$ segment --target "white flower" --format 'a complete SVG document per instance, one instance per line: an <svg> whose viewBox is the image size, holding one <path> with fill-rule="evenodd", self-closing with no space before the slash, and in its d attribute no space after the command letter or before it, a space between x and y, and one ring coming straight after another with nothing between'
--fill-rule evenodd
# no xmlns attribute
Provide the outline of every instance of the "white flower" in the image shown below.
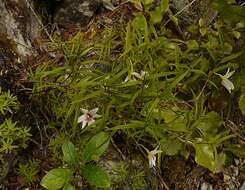
<svg viewBox="0 0 245 190"><path fill-rule="evenodd" d="M142 69L140 73L140 74L136 72L132 72L131 75L133 75L136 79L143 80L145 76L147 73L148 72L143 71Z"/></svg>
<svg viewBox="0 0 245 190"><path fill-rule="evenodd" d="M82 130L87 124L88 126L94 123L95 122L95 118L97 118L101 117L100 115L96 114L98 110L98 108L94 108L96 109L93 109L89 111L85 109L82 109L83 115L79 117L77 123L81 123L82 121Z"/></svg>
<svg viewBox="0 0 245 190"><path fill-rule="evenodd" d="M133 75L133 80L144 80L144 78L147 73L148 72L146 72L142 70L141 71L140 73L134 72L131 73L132 77ZM129 77L127 76L124 81L125 82L127 82L129 79Z"/></svg>
<svg viewBox="0 0 245 190"><path fill-rule="evenodd" d="M229 67L225 75L223 76L224 75L219 75L221 78L222 79L221 84L227 89L230 94L233 89L234 91L234 85L229 79L234 73L235 71L230 72L230 71Z"/></svg>
<svg viewBox="0 0 245 190"><path fill-rule="evenodd" d="M163 152L160 150L156 150L160 147L158 145L155 149L149 152L148 153L149 167L150 168L157 166L156 165L156 154Z"/></svg>

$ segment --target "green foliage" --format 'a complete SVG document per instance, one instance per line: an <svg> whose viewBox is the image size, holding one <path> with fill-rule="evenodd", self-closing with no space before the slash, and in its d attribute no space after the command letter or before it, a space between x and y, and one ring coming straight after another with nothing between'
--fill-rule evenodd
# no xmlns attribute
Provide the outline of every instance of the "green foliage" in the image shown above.
<svg viewBox="0 0 245 190"><path fill-rule="evenodd" d="M107 133L103 132L101 132L92 137L88 142L85 147L83 153L83 160L84 162L88 162L92 160L97 160L99 156L100 156L104 153L107 148L109 144L110 137Z"/></svg>
<svg viewBox="0 0 245 190"><path fill-rule="evenodd" d="M63 190L75 190L75 187L69 184L66 184L63 188Z"/></svg>
<svg viewBox="0 0 245 190"><path fill-rule="evenodd" d="M72 38L64 43L57 38L50 50L55 50L60 46L67 60L62 68L54 65L39 66L31 79L39 82L35 85L42 89L50 89L46 95L51 100L49 104L64 130L77 140L85 138L88 142L79 142L85 146L81 152L83 165L92 160L96 161L107 148L111 137L106 132L100 132L106 129L115 133L121 131L138 142L145 137L152 138L154 144L160 144L164 153L168 155L180 154L188 158L190 152L188 146L194 146L196 153L196 162L214 172L218 171L220 162L217 161L217 149L222 145L223 141L233 137L223 126L223 121L219 114L206 107L207 93L211 91L213 96L219 95L222 84L218 75L213 73L226 72L227 68L236 68L234 61L240 56L239 52L233 52L232 43L225 42L223 32L224 26L218 22L214 28L207 27L201 24L200 28L206 29L201 41L193 39L186 41L179 40L157 30L153 25L163 19L159 17L167 8L167 1L162 1L159 6L162 12L154 16L157 21L148 20L142 12L135 13L134 19L127 24L125 31L119 32L114 28L110 28L104 31L96 41L91 44L86 44L82 33L78 33ZM83 129L77 121L82 109L91 110L98 107L99 113L102 117ZM75 148L70 144L65 144L62 148L64 156L62 160L72 165L76 163ZM150 10L151 1L139 1L141 5ZM119 53L112 53L120 45L123 51ZM92 58L85 58L88 53L93 53ZM91 138L91 134L98 134ZM207 161L201 158L208 157Z"/></svg>
<svg viewBox="0 0 245 190"><path fill-rule="evenodd" d="M232 5L228 3L228 0L214 0L212 3L215 8L219 11L219 13L224 19L234 23L234 22L236 23L241 21L245 21L245 9L243 7L235 6L237 5Z"/></svg>
<svg viewBox="0 0 245 190"><path fill-rule="evenodd" d="M78 161L78 155L75 149L75 146L70 142L66 142L68 143L64 143L62 146L63 157L63 161L64 161L69 164L72 165L76 165Z"/></svg>
<svg viewBox="0 0 245 190"><path fill-rule="evenodd" d="M0 125L0 135L1 133L0 140L0 153L9 153L15 149L20 148L22 148L26 146L26 142L29 138L31 135L28 128L23 128L16 126L16 123L14 123L9 119Z"/></svg>
<svg viewBox="0 0 245 190"><path fill-rule="evenodd" d="M107 174L100 168L96 166L90 165L92 164L87 164L82 168L82 172L84 176L88 181L91 184L95 185L97 187L105 188L109 188L110 186L110 180Z"/></svg>
<svg viewBox="0 0 245 190"><path fill-rule="evenodd" d="M39 162L34 160L29 160L27 164L19 164L19 168L18 171L19 175L23 178L21 183L22 183L23 186L27 186L27 185L29 186L36 183L38 179L37 175L39 170Z"/></svg>
<svg viewBox="0 0 245 190"><path fill-rule="evenodd" d="M236 144L232 144L228 145L225 149L226 151L230 151L231 152L238 157L245 158L245 145L239 145L241 144L234 145Z"/></svg>
<svg viewBox="0 0 245 190"><path fill-rule="evenodd" d="M50 142L50 147L58 159L62 149L64 168L54 169L47 173L41 183L43 187L50 189L74 189L76 185L76 177L83 176L92 186L106 188L110 186L110 179L96 163L101 155L105 153L114 134L125 135L128 142L135 142L132 146L149 150L157 145L164 155L181 155L187 158L194 151L196 163L215 173L220 171L226 159L225 152L229 151L234 153L238 150L224 149L223 143L236 136L224 126L225 120L221 115L228 119L233 96L233 92L227 90L224 82L234 85L234 92L242 91L239 103L240 109L244 115L244 105L243 80L233 80L245 73L239 60L243 54L235 45L237 40L243 40L242 31L243 27L239 20L243 15L243 8L228 4L224 1L214 1L214 6L219 10L220 16L214 23L207 26L204 19L200 19L188 40L179 39L176 32L164 26L165 18L170 19L177 25L177 17L165 15L168 10L168 0L163 0L156 4L151 0L132 0L130 1L137 9L133 18L127 23L120 22L97 33L92 33L93 41L89 40L87 34L79 32L65 41L56 33L53 41L45 45L50 52L61 53L65 60L59 61L55 57L40 65L29 73L29 79L33 85L32 98L40 105L40 109L48 110L51 117L48 125L57 131L55 138ZM228 69L235 71L234 75L224 79L225 74ZM55 176L61 178L60 183L53 182ZM224 106L220 108L218 104L222 98ZM98 113L91 113L96 108ZM225 13L223 9L231 10ZM94 117L97 114L101 117ZM83 121L79 121L82 117Z"/></svg>
<svg viewBox="0 0 245 190"><path fill-rule="evenodd" d="M68 189L68 190L76 188L69 183L73 177L72 176L77 172L86 178L88 182L96 187L101 187L106 188L110 186L110 180L106 172L97 166L92 165L87 163L92 160L91 159L101 155L106 149L109 143L109 137L106 133L102 132L94 136L87 142L83 151L83 155L89 155L80 160L77 152L73 143L69 142L64 143L62 146L63 157L63 161L68 164L69 168L63 168L53 169L46 174L41 181L41 185L45 188L49 190L54 190L59 189L63 187L63 190Z"/></svg>
<svg viewBox="0 0 245 190"><path fill-rule="evenodd" d="M72 171L69 169L62 168L58 168L50 171L44 176L40 184L45 188L49 190L57 190L63 187L63 186L68 184L70 179L72 175Z"/></svg>
<svg viewBox="0 0 245 190"><path fill-rule="evenodd" d="M12 113L12 109L14 109L14 110L18 108L18 104L17 99L15 96L11 95L9 91L7 92L5 92L1 93L0 98L0 110L1 114L6 114L4 113L8 112Z"/></svg>
<svg viewBox="0 0 245 190"><path fill-rule="evenodd" d="M244 116L245 114L245 92L243 92L240 97L239 102L239 106L241 111Z"/></svg>
<svg viewBox="0 0 245 190"><path fill-rule="evenodd" d="M160 0L160 5L155 8L155 10L151 11L150 14L151 18L151 22L154 24L160 23L162 20L164 14L168 9L168 0L162 0L161 2Z"/></svg>

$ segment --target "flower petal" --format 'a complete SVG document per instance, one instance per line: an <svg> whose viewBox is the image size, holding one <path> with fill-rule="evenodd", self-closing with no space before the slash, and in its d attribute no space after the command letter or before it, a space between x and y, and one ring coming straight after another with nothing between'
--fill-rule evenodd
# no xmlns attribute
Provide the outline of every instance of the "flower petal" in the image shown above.
<svg viewBox="0 0 245 190"><path fill-rule="evenodd" d="M84 120L82 125L82 129L85 128L88 123L87 120Z"/></svg>
<svg viewBox="0 0 245 190"><path fill-rule="evenodd" d="M156 165L156 156L154 155L150 155L148 156L149 162L149 168L155 167Z"/></svg>
<svg viewBox="0 0 245 190"><path fill-rule="evenodd" d="M228 79L223 79L221 82L221 83L229 92L230 94L233 89L234 91L234 86L232 82Z"/></svg>
<svg viewBox="0 0 245 190"><path fill-rule="evenodd" d="M85 121L86 120L86 116L84 115L83 115L79 117L77 123L80 123Z"/></svg>
<svg viewBox="0 0 245 190"><path fill-rule="evenodd" d="M139 73L135 72L132 72L131 75L132 75L138 79L142 79L142 77Z"/></svg>
<svg viewBox="0 0 245 190"><path fill-rule="evenodd" d="M98 114L96 114L92 116L94 117L92 118L100 118L102 116Z"/></svg>
<svg viewBox="0 0 245 190"><path fill-rule="evenodd" d="M84 114L88 113L88 110L84 109L81 109Z"/></svg>
<svg viewBox="0 0 245 190"><path fill-rule="evenodd" d="M92 116L93 118L94 116L97 112L99 108L95 108L89 111Z"/></svg>
<svg viewBox="0 0 245 190"><path fill-rule="evenodd" d="M151 168L156 166L156 154L163 152L160 150L158 150L159 146L159 144L156 148L148 153L149 167Z"/></svg>
<svg viewBox="0 0 245 190"><path fill-rule="evenodd" d="M226 74L225 73L224 78L228 79L229 78L233 75L235 71L229 72L228 73L229 69Z"/></svg>
<svg viewBox="0 0 245 190"><path fill-rule="evenodd" d="M92 119L88 121L88 126L89 126L95 122L95 121L96 120Z"/></svg>
<svg viewBox="0 0 245 190"><path fill-rule="evenodd" d="M129 81L129 80L128 76L127 76L124 81L124 83Z"/></svg>
<svg viewBox="0 0 245 190"><path fill-rule="evenodd" d="M155 155L162 152L161 150L153 150L152 152L151 150L152 154L154 154Z"/></svg>

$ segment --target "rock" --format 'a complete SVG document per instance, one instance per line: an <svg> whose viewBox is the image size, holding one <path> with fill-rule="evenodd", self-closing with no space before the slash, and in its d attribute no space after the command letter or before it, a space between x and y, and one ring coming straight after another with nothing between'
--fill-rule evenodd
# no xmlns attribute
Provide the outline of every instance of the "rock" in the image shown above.
<svg viewBox="0 0 245 190"><path fill-rule="evenodd" d="M177 17L183 25L189 25L195 23L197 23L200 18L203 17L205 18L205 23L208 24L212 21L217 14L217 12L210 7L211 0L200 0L196 1L190 0L172 0L171 5L172 9L174 10L174 14L178 13Z"/></svg>
<svg viewBox="0 0 245 190"><path fill-rule="evenodd" d="M72 26L76 26L78 27L87 25L92 17L103 7L107 9L112 10L115 8L111 0L63 0L57 7L56 11L54 13L54 22L63 28L66 28Z"/></svg>
<svg viewBox="0 0 245 190"><path fill-rule="evenodd" d="M61 2L61 3L54 14L54 23L56 23L60 26L64 28L68 27L71 25L79 26L83 26L87 24L91 18L101 5L99 1L97 0L92 1L90 0L65 0Z"/></svg>
<svg viewBox="0 0 245 190"><path fill-rule="evenodd" d="M17 55L21 57L24 57L29 54L33 53L32 43L33 39L39 37L41 33L40 26L35 16L29 7L32 6L32 2L28 0L0 0L0 13L1 11L0 18L0 36L5 38L13 42L16 48L11 50ZM1 43L3 40L1 38Z"/></svg>

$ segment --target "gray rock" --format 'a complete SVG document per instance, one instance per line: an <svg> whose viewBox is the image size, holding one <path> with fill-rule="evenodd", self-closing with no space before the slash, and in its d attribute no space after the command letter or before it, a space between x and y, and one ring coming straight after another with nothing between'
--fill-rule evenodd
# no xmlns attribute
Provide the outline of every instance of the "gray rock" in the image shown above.
<svg viewBox="0 0 245 190"><path fill-rule="evenodd" d="M57 10L54 14L54 22L63 27L69 27L69 25L83 26L87 24L91 18L101 5L100 1L98 0L92 0L94 1L88 0L64 0L57 9Z"/></svg>
<svg viewBox="0 0 245 190"><path fill-rule="evenodd" d="M173 8L178 15L178 19L185 25L187 25L198 22L198 20L202 17L204 17L206 23L209 24L217 14L217 12L211 8L210 4L212 0L173 0L171 2L172 9Z"/></svg>
<svg viewBox="0 0 245 190"><path fill-rule="evenodd" d="M26 0L1 0L0 3L0 32L1 36L4 36L12 41L16 44L16 53L20 56L26 56L27 54L31 54L33 50L31 43L31 42L35 38L39 37L41 33L40 26L36 18L31 10L29 6L33 6L31 0L30 2Z"/></svg>
<svg viewBox="0 0 245 190"><path fill-rule="evenodd" d="M113 6L112 0L63 0L57 8L55 13L54 14L54 23L56 23L60 26L64 28L66 28L72 25L75 26L86 26L90 20L94 15L97 11L103 7L107 9L112 10L116 7Z"/></svg>

